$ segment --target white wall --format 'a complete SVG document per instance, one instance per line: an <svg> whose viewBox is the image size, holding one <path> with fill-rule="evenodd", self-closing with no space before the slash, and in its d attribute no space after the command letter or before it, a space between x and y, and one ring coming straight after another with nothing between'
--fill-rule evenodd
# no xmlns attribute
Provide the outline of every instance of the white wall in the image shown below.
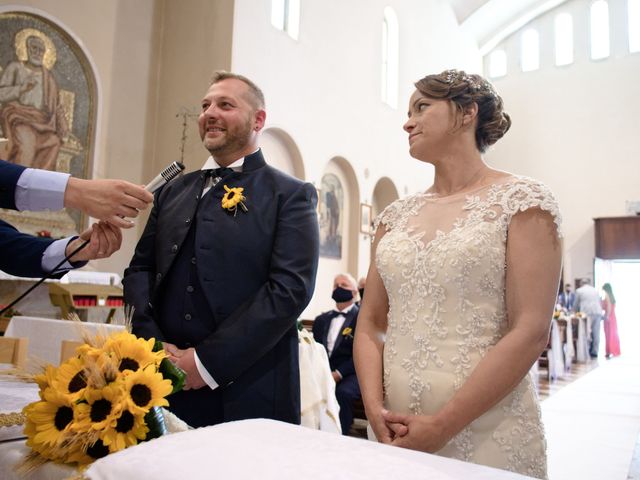
<svg viewBox="0 0 640 480"><path fill-rule="evenodd" d="M432 169L408 156L407 137L401 128L406 118L407 101L413 90L413 82L427 74L454 67L477 70L480 64L476 44L461 35L452 11L445 2L430 0L351 0L301 1L300 37L296 42L285 33L272 27L270 21L270 1L235 0L232 69L253 79L264 90L267 106L267 126L281 128L291 136L300 150L305 165L306 179L319 187L322 175L330 159L337 156L344 158L351 164L358 180L361 202L371 203L374 186L380 177L387 176L394 182L401 196L428 188L432 179ZM398 17L400 36L398 109L392 109L380 101L381 37L384 6L393 6ZM334 305L329 294L334 275L344 268L343 262L321 259L315 297L302 317L311 318ZM354 277L365 276L369 262L369 241L366 235L356 234L358 265L349 270ZM351 212L352 220L358 223L358 210Z"/></svg>
<svg viewBox="0 0 640 480"><path fill-rule="evenodd" d="M624 14L626 2L622 0L610 0L612 43L611 57L597 61L590 61L588 47L588 0L573 0L535 20L529 25L539 28L542 44L541 70L522 74L518 65L520 31L504 41L502 45L508 51L509 71L507 76L493 82L505 101L507 111L512 115L513 127L487 156L489 163L496 167L537 178L548 184L559 200L564 220L565 248L564 279L571 282L578 277L592 277L595 252L593 218L625 215L625 200L640 199L640 145L635 115L640 109L640 97L637 92L640 75L640 54L628 54ZM553 19L556 14L565 11L574 14L575 62L571 65L555 68L553 53Z"/></svg>

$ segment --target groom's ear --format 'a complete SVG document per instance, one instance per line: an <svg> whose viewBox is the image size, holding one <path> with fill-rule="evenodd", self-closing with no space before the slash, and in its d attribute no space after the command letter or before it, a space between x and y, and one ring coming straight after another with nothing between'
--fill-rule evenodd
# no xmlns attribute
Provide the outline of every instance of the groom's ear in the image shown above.
<svg viewBox="0 0 640 480"><path fill-rule="evenodd" d="M257 133L258 132L264 127L266 119L266 111L261 109L260 109L255 112L254 117L254 129Z"/></svg>

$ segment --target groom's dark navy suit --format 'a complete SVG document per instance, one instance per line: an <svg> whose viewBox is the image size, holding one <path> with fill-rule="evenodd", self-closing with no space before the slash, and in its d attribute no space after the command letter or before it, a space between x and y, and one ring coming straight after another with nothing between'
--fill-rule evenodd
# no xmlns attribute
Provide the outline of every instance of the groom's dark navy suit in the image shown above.
<svg viewBox="0 0 640 480"><path fill-rule="evenodd" d="M0 270L13 275L27 277L36 277L44 275L48 272L43 271L41 265L43 253L54 240L47 238L41 238L21 233L7 222L0 220ZM26 167L0 160L0 208L17 209L15 203L15 194L16 184ZM57 276L63 276L63 272Z"/></svg>
<svg viewBox="0 0 640 480"><path fill-rule="evenodd" d="M300 423L300 386L299 381L297 319L310 300L314 288L318 259L319 243L316 213L317 195L314 187L289 176L266 164L260 150L245 158L242 172L231 173L202 196L206 175L201 171L193 172L173 180L157 193L147 225L123 281L126 302L135 307L133 330L137 335L173 343L182 349L194 347L203 365L220 387L213 390L208 387L178 393L169 397L170 408L193 427L249 418L269 418L294 423ZM221 208L224 186L244 188L246 212L238 208L236 215Z"/></svg>

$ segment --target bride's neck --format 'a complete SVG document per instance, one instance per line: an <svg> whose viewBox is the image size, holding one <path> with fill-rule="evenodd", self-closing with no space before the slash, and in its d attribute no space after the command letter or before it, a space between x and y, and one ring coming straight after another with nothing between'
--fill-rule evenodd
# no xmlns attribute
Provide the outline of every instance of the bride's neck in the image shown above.
<svg viewBox="0 0 640 480"><path fill-rule="evenodd" d="M435 164L435 173L434 182L428 192L441 196L450 195L471 188L480 183L489 169L479 154L478 155L464 158L457 157L457 158L452 157L444 158Z"/></svg>

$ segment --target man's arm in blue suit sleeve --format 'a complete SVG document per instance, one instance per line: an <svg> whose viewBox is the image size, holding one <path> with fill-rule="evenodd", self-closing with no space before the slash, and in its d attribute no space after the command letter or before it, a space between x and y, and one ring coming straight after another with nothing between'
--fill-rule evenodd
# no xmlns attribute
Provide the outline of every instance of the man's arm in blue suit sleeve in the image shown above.
<svg viewBox="0 0 640 480"><path fill-rule="evenodd" d="M26 168L22 166L1 160L0 161L0 207L16 210L15 199L15 191L18 180Z"/></svg>
<svg viewBox="0 0 640 480"><path fill-rule="evenodd" d="M206 369L221 386L227 385L256 363L280 341L295 326L295 322L310 300L314 289L319 255L319 236L316 212L317 196L315 188L309 184L303 184L285 201L280 210L272 251L268 281L262 285L255 295L223 321L216 331L196 347L197 355Z"/></svg>
<svg viewBox="0 0 640 480"><path fill-rule="evenodd" d="M48 273L42 269L42 257L44 252L54 240L51 239L41 238L21 233L8 223L0 220L0 257L0 270L13 275L25 277L38 277L43 276Z"/></svg>

